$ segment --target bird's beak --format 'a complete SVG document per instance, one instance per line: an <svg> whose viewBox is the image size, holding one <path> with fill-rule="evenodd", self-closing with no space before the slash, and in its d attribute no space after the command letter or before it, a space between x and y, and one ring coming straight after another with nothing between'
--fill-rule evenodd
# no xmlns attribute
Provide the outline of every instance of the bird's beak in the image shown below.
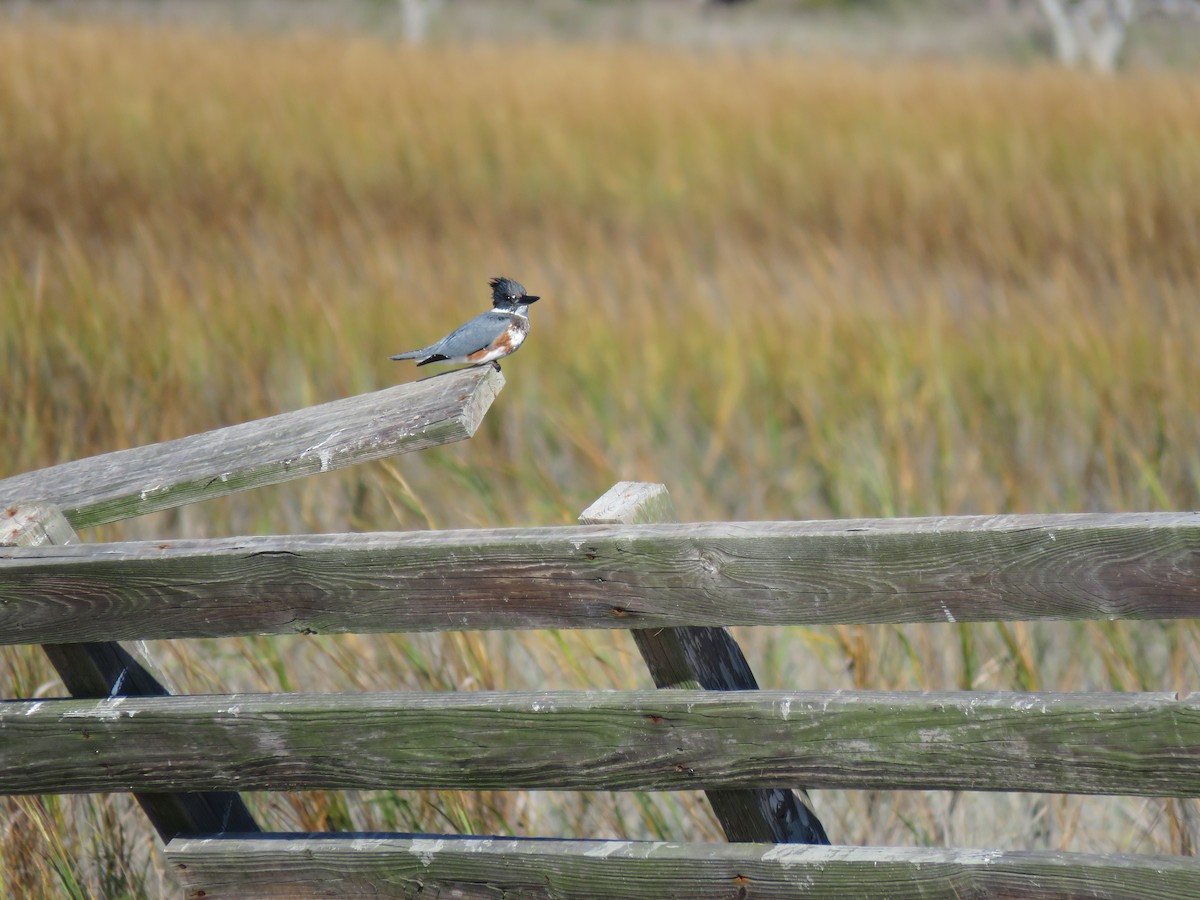
<svg viewBox="0 0 1200 900"><path fill-rule="evenodd" d="M537 301L542 298L539 296L525 295L527 296L522 297L520 302L527 303L532 303Z"/></svg>

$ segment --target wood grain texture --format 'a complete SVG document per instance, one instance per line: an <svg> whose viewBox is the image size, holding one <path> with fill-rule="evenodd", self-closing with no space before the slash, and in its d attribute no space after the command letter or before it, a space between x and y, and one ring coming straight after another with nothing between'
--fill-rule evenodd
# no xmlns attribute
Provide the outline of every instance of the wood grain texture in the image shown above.
<svg viewBox="0 0 1200 900"><path fill-rule="evenodd" d="M121 696L164 696L170 693L169 684L140 642L127 648L116 641L43 645L43 649L71 695L78 698L101 698ZM239 796L229 792L157 793L142 792L133 795L164 842L179 834L231 831L242 832L259 832L258 825ZM27 546L77 543L78 537L61 512L52 505L8 508L0 512L0 544Z"/></svg>
<svg viewBox="0 0 1200 900"><path fill-rule="evenodd" d="M340 897L454 897L466 900L582 898L614 900L642 897L669 900L711 900L733 898L889 898L893 900L961 900L967 898L1065 898L1105 900L1189 900L1200 895L1200 865L1193 858L976 850L744 844L684 844L618 841L556 841L359 834L330 835L182 838L169 844L166 854L189 898L276 897L335 893Z"/></svg>
<svg viewBox="0 0 1200 900"><path fill-rule="evenodd" d="M733 636L725 628L711 627L635 629L631 633L658 689L756 690L758 686L750 665ZM737 842L829 844L829 839L805 792L779 788L768 789L707 791L706 796L728 840ZM677 515L665 484L618 482L579 516L582 525L659 523L677 521Z"/></svg>
<svg viewBox="0 0 1200 900"><path fill-rule="evenodd" d="M1200 616L1200 513L1141 514L592 526L427 532L255 537L0 549L0 644L267 634L533 628L649 628L689 626L936 622L1054 619L1180 618Z"/></svg>
<svg viewBox="0 0 1200 900"><path fill-rule="evenodd" d="M490 367L454 371L436 377L157 444L109 453L0 480L0 504L43 502L59 505L74 528L88 527L389 456L471 437L504 382L503 376Z"/></svg>
<svg viewBox="0 0 1200 900"><path fill-rule="evenodd" d="M1180 797L1200 795L1200 694L1179 700L1167 694L835 693L670 691L624 692L290 694L11 701L0 704L0 793L40 793L103 791L298 790L314 789L617 790L739 789L783 787L1035 791Z"/></svg>

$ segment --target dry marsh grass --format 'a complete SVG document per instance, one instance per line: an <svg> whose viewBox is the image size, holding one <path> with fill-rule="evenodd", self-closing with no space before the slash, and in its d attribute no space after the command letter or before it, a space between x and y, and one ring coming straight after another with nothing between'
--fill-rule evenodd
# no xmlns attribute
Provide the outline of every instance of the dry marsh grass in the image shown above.
<svg viewBox="0 0 1200 900"><path fill-rule="evenodd" d="M161 440L415 377L385 356L429 341L484 305L488 274L511 273L542 295L531 340L505 368L509 383L479 434L466 444L96 530L88 538L565 523L618 478L667 482L685 519L1197 508L1200 504L1200 265L1200 79L1175 74L1103 79L1045 70L802 61L781 56L670 53L645 49L531 46L516 60L501 46L409 48L357 36L248 36L200 30L7 22L0 29L0 427L0 476L103 450ZM744 633L759 679L773 688L1190 689L1196 684L1197 630L1191 623L835 628ZM536 633L182 642L154 647L173 676L195 691L627 686L646 682L625 635ZM820 792L815 799L835 841L1191 852L1195 815L1188 803L1027 796ZM382 794L254 796L270 826L714 839L716 830L695 796ZM0 892L105 896L161 892L165 879L150 832L126 798L10 799L0 839ZM0 650L2 696L53 696L61 690L34 647Z"/></svg>

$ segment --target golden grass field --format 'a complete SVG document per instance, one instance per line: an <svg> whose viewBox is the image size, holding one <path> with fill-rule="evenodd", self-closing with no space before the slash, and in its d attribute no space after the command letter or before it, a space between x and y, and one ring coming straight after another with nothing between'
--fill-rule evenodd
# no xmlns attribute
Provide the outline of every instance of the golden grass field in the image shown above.
<svg viewBox="0 0 1200 900"><path fill-rule="evenodd" d="M665 481L686 520L1200 508L1200 77L1180 73L1099 78L1045 69L802 60L779 55L670 52L626 46L467 46L414 48L355 35L274 35L30 21L0 25L0 477L80 456L174 437L418 377L386 356L427 343L488 304L486 277L508 273L541 295L529 342L505 367L508 384L473 441L96 530L84 539L567 523L617 479ZM752 662L766 687L1195 690L1198 628L1184 622L833 628L741 633ZM533 633L201 641L154 645L169 672L193 691L628 686L649 684L626 634ZM1191 801L826 791L813 796L834 842L1192 853L1198 825ZM253 795L259 817L276 830L333 828L717 839L702 798L442 793ZM154 837L128 797L6 799L0 830L0 895L153 896L171 888ZM0 648L0 697L54 696L62 690L37 648Z"/></svg>

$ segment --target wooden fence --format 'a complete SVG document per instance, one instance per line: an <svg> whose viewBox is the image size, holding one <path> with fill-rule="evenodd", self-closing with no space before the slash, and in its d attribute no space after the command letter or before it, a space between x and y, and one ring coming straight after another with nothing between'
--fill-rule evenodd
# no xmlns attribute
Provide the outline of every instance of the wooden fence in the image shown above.
<svg viewBox="0 0 1200 900"><path fill-rule="evenodd" d="M470 436L504 381L499 373L478 368L167 444L107 455L0 481L0 555L0 643L43 644L73 698L0 702L0 793L134 792L167 845L167 855L190 897L305 894L486 897L697 897L877 896L1200 897L1200 865L1190 857L832 846L804 791L823 788L1009 790L1181 797L1200 796L1200 699L1163 693L808 692L759 690L749 664L724 626L1196 617L1200 607L1200 514L1013 516L819 522L675 524L665 487L622 482L582 514L581 526L79 544L72 529ZM313 634L515 628L630 628L659 690L176 696L131 641L258 634ZM237 791L319 789L704 789L731 843L709 844L366 834L274 834L261 831Z"/></svg>

